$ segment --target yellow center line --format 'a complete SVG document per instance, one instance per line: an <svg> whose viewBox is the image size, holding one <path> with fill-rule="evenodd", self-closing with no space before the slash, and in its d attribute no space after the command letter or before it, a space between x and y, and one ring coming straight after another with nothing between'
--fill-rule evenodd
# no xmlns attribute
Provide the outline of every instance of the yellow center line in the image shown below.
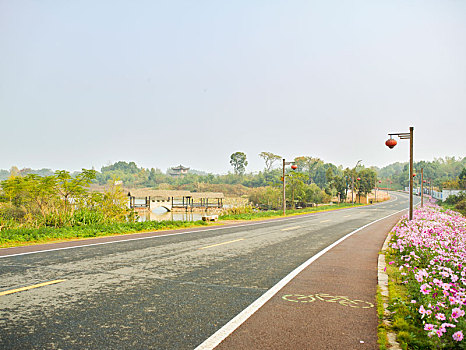
<svg viewBox="0 0 466 350"><path fill-rule="evenodd" d="M281 229L281 231L287 231L297 229L302 227L300 226L294 226L296 227L292 227Z"/></svg>
<svg viewBox="0 0 466 350"><path fill-rule="evenodd" d="M54 281L50 281L42 283L24 287L10 290L0 292L0 296L11 294L19 292L28 290L45 286L62 282L66 281L64 280L52 280Z"/></svg>
<svg viewBox="0 0 466 350"><path fill-rule="evenodd" d="M234 240L220 243L216 244L203 247L197 249L199 249L200 250L209 248L218 246L232 243L244 240L244 238L242 238L240 239Z"/></svg>
<svg viewBox="0 0 466 350"><path fill-rule="evenodd" d="M320 221L320 223L328 222L332 220L329 220L331 219L327 220Z"/></svg>

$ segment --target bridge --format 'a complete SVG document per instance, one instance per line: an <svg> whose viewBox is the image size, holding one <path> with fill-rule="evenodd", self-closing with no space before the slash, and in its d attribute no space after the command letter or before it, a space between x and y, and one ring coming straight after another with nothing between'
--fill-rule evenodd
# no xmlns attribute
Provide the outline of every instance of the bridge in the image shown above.
<svg viewBox="0 0 466 350"><path fill-rule="evenodd" d="M139 189L128 189L128 195L130 200L129 204L130 208L142 208L152 210L162 207L169 211L171 211L176 208L181 208L187 210L197 208L205 209L212 208L222 208L223 204L224 194L220 192L196 192L173 190L156 190L145 188Z"/></svg>

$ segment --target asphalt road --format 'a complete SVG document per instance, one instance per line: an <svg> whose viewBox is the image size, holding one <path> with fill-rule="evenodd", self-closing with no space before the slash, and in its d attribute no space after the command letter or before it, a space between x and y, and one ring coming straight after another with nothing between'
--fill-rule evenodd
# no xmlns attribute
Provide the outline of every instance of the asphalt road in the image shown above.
<svg viewBox="0 0 466 350"><path fill-rule="evenodd" d="M90 246L0 258L0 349L193 349L307 259L348 233L370 222L406 208L408 204L408 195L396 193L394 200L377 205L309 215L262 223L254 223L228 228L211 229L176 235ZM1 295L5 291L57 280L61 282L11 294Z"/></svg>

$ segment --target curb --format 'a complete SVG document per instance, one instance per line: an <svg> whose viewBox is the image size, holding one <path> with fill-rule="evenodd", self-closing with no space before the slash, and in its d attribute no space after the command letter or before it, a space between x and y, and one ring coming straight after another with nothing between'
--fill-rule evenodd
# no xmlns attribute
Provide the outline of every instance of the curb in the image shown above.
<svg viewBox="0 0 466 350"><path fill-rule="evenodd" d="M392 313L388 309L389 292L388 287L388 276L385 271L386 271L386 266L385 253L387 250L389 241L391 240L392 236L391 231L387 236L387 237L383 244L382 251L378 258L378 284L380 288L383 304L384 311L382 324L385 326L391 326L391 322L390 320ZM387 335L388 345L387 349L396 350L401 350L400 344L396 340L396 333L391 331L387 331Z"/></svg>

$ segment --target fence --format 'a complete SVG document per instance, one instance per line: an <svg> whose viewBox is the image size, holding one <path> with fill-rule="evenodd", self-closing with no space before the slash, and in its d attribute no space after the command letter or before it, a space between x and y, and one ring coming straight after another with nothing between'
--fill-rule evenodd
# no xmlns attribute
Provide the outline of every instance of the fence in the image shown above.
<svg viewBox="0 0 466 350"><path fill-rule="evenodd" d="M462 192L464 192L464 190L447 190L445 189L441 191L430 190L428 187L424 187L424 194L427 194L432 195L433 198L444 201L445 200L450 196L453 195L457 195ZM413 194L418 195L420 195L420 188L413 188ZM409 190L408 186L407 188L406 186L405 191L409 191Z"/></svg>

